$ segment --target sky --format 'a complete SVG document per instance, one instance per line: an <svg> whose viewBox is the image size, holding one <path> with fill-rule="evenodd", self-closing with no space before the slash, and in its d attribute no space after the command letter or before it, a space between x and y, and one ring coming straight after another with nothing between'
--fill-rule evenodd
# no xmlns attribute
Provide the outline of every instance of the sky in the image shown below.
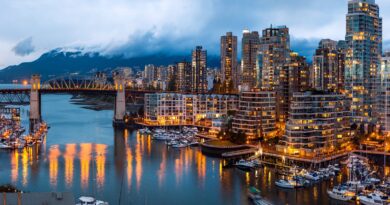
<svg viewBox="0 0 390 205"><path fill-rule="evenodd" d="M33 60L48 51L58 48L70 49L77 48L86 51L96 51L108 55L123 55L127 57L157 53L176 54L187 54L197 45L201 45L212 55L219 55L219 46L220 36L230 30L241 39L243 29L247 29L260 31L271 25L286 25L290 28L291 42L292 48L309 57L317 45L320 39L327 38L338 40L343 39L345 34L345 16L347 12L347 0L176 0L63 0L59 1L49 0L0 0L0 68ZM390 17L390 0L375 0L380 7L380 13L383 20L383 33L384 49L390 49Z"/></svg>

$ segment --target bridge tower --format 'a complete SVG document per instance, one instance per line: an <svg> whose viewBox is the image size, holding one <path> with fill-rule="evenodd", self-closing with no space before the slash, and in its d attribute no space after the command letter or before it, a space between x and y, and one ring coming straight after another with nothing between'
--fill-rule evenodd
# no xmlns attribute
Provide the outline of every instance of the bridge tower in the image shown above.
<svg viewBox="0 0 390 205"><path fill-rule="evenodd" d="M125 92L125 80L123 75L119 74L118 74L114 76L115 91L116 90L117 91L116 95L115 104L114 116L114 120L113 122L114 126L123 126L124 124L124 119L126 112Z"/></svg>
<svg viewBox="0 0 390 205"><path fill-rule="evenodd" d="M30 130L31 132L34 131L35 125L40 122L41 122L41 95L39 89L40 91L40 76L38 75L32 75L31 80L30 103Z"/></svg>

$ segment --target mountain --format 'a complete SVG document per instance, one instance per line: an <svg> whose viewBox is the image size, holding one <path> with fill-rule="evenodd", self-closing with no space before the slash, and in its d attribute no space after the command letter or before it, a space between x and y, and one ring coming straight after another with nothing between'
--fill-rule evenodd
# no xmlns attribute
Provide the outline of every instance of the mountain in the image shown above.
<svg viewBox="0 0 390 205"><path fill-rule="evenodd" d="M89 52L85 53L80 51L65 51L61 49L56 49L41 55L36 61L22 63L18 65L9 66L1 70L0 71L0 83L9 83L13 80L20 80L29 79L32 74L40 74L43 81L57 76L61 76L73 73L78 73L82 75L90 75L95 72L114 69L118 67L132 67L135 71L142 70L146 64L163 65L175 64L173 63L184 60L190 60L191 56L179 55L167 55L159 53L152 55L134 57L128 58L121 56L106 56L96 52ZM208 67L219 67L219 57L215 56L208 56Z"/></svg>

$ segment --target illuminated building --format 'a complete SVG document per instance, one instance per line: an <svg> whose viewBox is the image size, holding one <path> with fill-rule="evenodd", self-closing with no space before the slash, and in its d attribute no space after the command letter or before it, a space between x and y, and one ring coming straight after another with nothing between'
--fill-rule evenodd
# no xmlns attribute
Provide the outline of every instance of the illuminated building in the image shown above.
<svg viewBox="0 0 390 205"><path fill-rule="evenodd" d="M390 52L387 52L382 58L381 62L380 77L380 81L379 104L378 109L379 117L379 121L381 126L381 130L382 130L386 133L390 133Z"/></svg>
<svg viewBox="0 0 390 205"><path fill-rule="evenodd" d="M288 118L289 105L293 94L295 92L305 91L309 89L309 66L306 61L305 57L301 56L294 52L290 52L289 60L283 67L279 72L279 81L277 99L276 106L276 113L278 122L285 123Z"/></svg>
<svg viewBox="0 0 390 205"><path fill-rule="evenodd" d="M338 91L343 90L344 83L345 61L345 50L343 47L343 41L339 42L328 39L324 39L319 42L319 47L317 48L313 57L313 63L312 68L310 74L310 83L311 87L317 90L327 90Z"/></svg>
<svg viewBox="0 0 390 205"><path fill-rule="evenodd" d="M191 83L192 79L191 76L192 71L192 67L190 62L182 61L184 62L181 62L177 63L176 82L177 90L183 92L191 92Z"/></svg>
<svg viewBox="0 0 390 205"><path fill-rule="evenodd" d="M259 35L257 31L250 32L249 30L244 30L243 33L242 42L242 46L241 69L241 90L245 90L247 91L257 86L257 80L259 73L257 62L257 57L259 42Z"/></svg>
<svg viewBox="0 0 390 205"><path fill-rule="evenodd" d="M192 62L191 83L191 91L194 93L206 93L208 89L207 88L207 51L202 49L202 46L197 46L195 50L192 51Z"/></svg>
<svg viewBox="0 0 390 205"><path fill-rule="evenodd" d="M148 123L158 125L191 125L200 124L207 119L219 119L226 115L229 110L236 110L238 105L238 98L236 95L194 94L164 93L155 93L151 94L145 94L144 117L145 122Z"/></svg>
<svg viewBox="0 0 390 205"><path fill-rule="evenodd" d="M145 79L150 82L151 82L157 79L157 69L154 65L150 64L146 65L145 64L144 71L144 76L143 74L144 79Z"/></svg>
<svg viewBox="0 0 390 205"><path fill-rule="evenodd" d="M258 60L259 73L257 77L257 83L259 87L276 91L276 116L278 121L283 122L285 121L283 107L288 107L287 100L284 99L288 97L286 90L286 86L288 86L287 69L283 66L289 62L290 54L290 42L289 29L285 26L281 26L275 27L266 28L262 32L262 37L260 38L259 51L257 56Z"/></svg>
<svg viewBox="0 0 390 205"><path fill-rule="evenodd" d="M226 93L231 93L237 90L238 82L237 56L237 36L233 36L232 32L227 32L225 36L221 36L220 52L221 60L222 79L223 85L226 88L224 89Z"/></svg>
<svg viewBox="0 0 390 205"><path fill-rule="evenodd" d="M253 139L259 137L268 137L275 129L275 92L271 91L262 91L259 89L253 89L250 91L245 91L240 93L238 112L233 119L233 132L237 133L242 132L246 134L249 139Z"/></svg>
<svg viewBox="0 0 390 205"><path fill-rule="evenodd" d="M351 114L350 109L350 101L342 94L325 91L307 91L305 92L295 92L292 97L288 120L286 124L286 132L281 141L281 145L276 146L279 151L287 152L290 154L298 154L306 156L314 156L321 153L326 153L330 151L340 150L342 146L343 142L347 142L350 138L350 118Z"/></svg>
<svg viewBox="0 0 390 205"><path fill-rule="evenodd" d="M374 115L374 107L376 99L376 86L382 50L382 20L379 16L379 8L375 1L376 0L350 0L348 3L348 12L346 16L346 35L345 39L348 46L346 57L345 86L349 96L352 98L352 112L353 120L359 123L372 122Z"/></svg>
<svg viewBox="0 0 390 205"><path fill-rule="evenodd" d="M287 66L288 66L288 77L289 87L288 85L289 92L288 90L290 101L294 92L300 92L308 90L310 88L309 83L309 66L306 61L306 58L302 56L298 55L298 53L292 52L290 54L290 61Z"/></svg>
<svg viewBox="0 0 390 205"><path fill-rule="evenodd" d="M270 26L272 27L262 30L262 37L260 38L259 51L261 55L262 61L262 65L258 65L261 67L261 78L258 80L262 88L270 89L274 91L279 83L279 73L283 68L284 64L288 62L290 51L290 42L289 29L285 26L274 27Z"/></svg>

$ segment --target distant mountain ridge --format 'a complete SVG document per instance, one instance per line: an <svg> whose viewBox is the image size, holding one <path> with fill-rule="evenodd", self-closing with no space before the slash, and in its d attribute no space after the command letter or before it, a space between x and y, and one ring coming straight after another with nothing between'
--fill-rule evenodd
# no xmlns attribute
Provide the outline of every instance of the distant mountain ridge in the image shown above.
<svg viewBox="0 0 390 205"><path fill-rule="evenodd" d="M42 55L37 59L35 61L22 63L18 65L12 65L0 70L0 83L9 83L15 80L21 81L22 80L29 79L32 74L40 74L43 81L51 78L55 76L60 76L72 73L89 74L99 71L110 70L120 67L131 67L136 71L143 69L145 65L150 64L167 66L165 65L173 64L180 61L185 60L189 61L192 57L183 55L166 55L161 53L149 55L128 58L121 56L106 56L96 52L89 52L85 53L81 51L67 51L60 49L55 49ZM219 67L220 61L218 56L208 56L208 67Z"/></svg>

